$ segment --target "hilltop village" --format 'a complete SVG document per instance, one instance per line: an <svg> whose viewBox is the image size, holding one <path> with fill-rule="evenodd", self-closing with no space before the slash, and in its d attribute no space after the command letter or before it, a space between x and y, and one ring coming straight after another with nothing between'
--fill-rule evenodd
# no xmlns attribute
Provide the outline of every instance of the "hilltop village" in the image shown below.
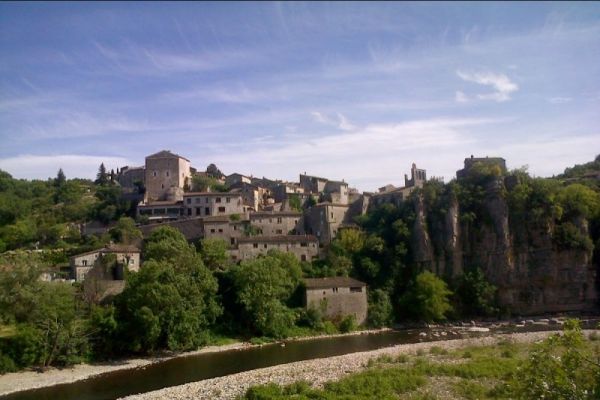
<svg viewBox="0 0 600 400"><path fill-rule="evenodd" d="M403 188L387 185L375 193L360 193L346 182L320 177L300 174L298 182L289 182L235 173L225 176L213 164L204 172L196 170L188 159L166 150L147 156L143 167L123 167L118 170L115 178L126 194L140 196L137 211L138 219L148 224L140 226L144 235L165 224L178 228L190 241L207 238L221 238L230 245L229 253L232 261L245 260L275 249L292 253L301 261L309 261L319 257L320 251L332 241L340 230L356 228L355 217L366 213L371 205L380 205L387 202L398 204L416 188L422 187L427 178L425 170L412 165L409 177L405 175ZM201 191L196 191L195 180L208 182ZM142 185L145 189L143 195L138 191Z"/></svg>

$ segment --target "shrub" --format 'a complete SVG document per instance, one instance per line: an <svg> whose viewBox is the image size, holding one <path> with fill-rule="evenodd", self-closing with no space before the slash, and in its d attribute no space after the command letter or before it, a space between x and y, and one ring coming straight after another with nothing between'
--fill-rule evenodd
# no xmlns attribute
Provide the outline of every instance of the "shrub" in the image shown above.
<svg viewBox="0 0 600 400"><path fill-rule="evenodd" d="M339 324L339 328L340 332L345 333L351 332L357 329L357 327L356 320L354 315L349 315L345 317L344 317Z"/></svg>

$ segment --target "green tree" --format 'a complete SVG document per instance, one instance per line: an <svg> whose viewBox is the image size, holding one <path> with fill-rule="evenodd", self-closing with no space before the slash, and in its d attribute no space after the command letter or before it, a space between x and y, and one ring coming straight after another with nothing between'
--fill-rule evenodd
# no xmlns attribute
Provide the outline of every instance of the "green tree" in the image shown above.
<svg viewBox="0 0 600 400"><path fill-rule="evenodd" d="M103 186L107 185L109 182L109 177L106 171L106 169L103 163L101 163L96 177L95 184Z"/></svg>
<svg viewBox="0 0 600 400"><path fill-rule="evenodd" d="M116 242L127 244L133 244L139 242L142 238L142 234L140 230L136 227L134 220L128 217L121 217L117 223L114 227L110 229L109 233L112 239Z"/></svg>
<svg viewBox="0 0 600 400"><path fill-rule="evenodd" d="M416 278L403 297L401 302L408 315L416 319L423 320L429 322L445 320L446 316L452 309L449 299L452 293L448 288L445 282L429 271L425 271L416 276Z"/></svg>
<svg viewBox="0 0 600 400"><path fill-rule="evenodd" d="M285 337L289 328L294 325L295 319L294 313L285 304L291 297L298 285L301 274L301 270L299 264L292 255L272 251L269 255L252 260L244 261L231 269L237 296L237 301L242 307L242 316L250 328L256 333L267 336L276 337Z"/></svg>
<svg viewBox="0 0 600 400"><path fill-rule="evenodd" d="M382 327L390 325L393 320L393 308L388 293L381 289L376 289L369 292L368 313L368 324L374 327Z"/></svg>
<svg viewBox="0 0 600 400"><path fill-rule="evenodd" d="M202 240L200 244L200 255L205 265L212 271L217 271L222 272L227 270L229 264L228 245L223 239L217 238L208 238Z"/></svg>
<svg viewBox="0 0 600 400"><path fill-rule="evenodd" d="M130 273L124 292L116 299L119 330L125 339L124 344L130 351L147 352L162 348L174 350L192 349L206 343L216 319L222 311L216 297L218 287L215 279L205 266L193 246L189 245L181 233L172 227L162 227L152 232L144 249L144 267L137 273Z"/></svg>
<svg viewBox="0 0 600 400"><path fill-rule="evenodd" d="M466 316L491 316L497 314L499 310L497 306L496 297L497 288L487 281L481 269L477 268L473 270L466 272L460 279L455 293L461 306L462 313Z"/></svg>

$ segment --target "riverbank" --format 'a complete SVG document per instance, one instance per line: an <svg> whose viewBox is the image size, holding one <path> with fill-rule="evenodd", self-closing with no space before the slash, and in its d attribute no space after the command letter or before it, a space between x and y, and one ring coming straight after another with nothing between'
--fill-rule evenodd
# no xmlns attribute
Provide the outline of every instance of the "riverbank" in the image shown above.
<svg viewBox="0 0 600 400"><path fill-rule="evenodd" d="M53 368L40 372L29 370L5 374L0 376L0 396L17 392L79 381L100 375L117 371L140 368L156 363L176 358L194 356L200 354L240 350L261 346L264 344L252 344L248 342L237 342L225 345L208 346L198 350L174 354L168 354L152 357L126 359L96 364L80 364L65 368ZM302 341L326 337L331 338L346 336L373 334L389 331L390 327L372 330L364 330L341 334L308 336L288 338L281 342Z"/></svg>
<svg viewBox="0 0 600 400"><path fill-rule="evenodd" d="M503 334L493 334L485 337L405 344L372 351L353 353L340 356L296 362L200 381L126 397L125 400L149 400L168 399L173 400L202 399L229 400L245 393L248 388L252 386L269 383L275 383L279 385L285 385L300 381L310 382L314 387L321 387L325 382L338 380L346 375L364 370L370 361L383 356L396 357L402 354L414 354L430 351L432 347L438 347L448 351L473 346L489 346L494 345L501 341L511 341L517 343L532 343L542 340L559 331L552 331ZM590 329L586 334L594 331ZM594 332L600 333L599 329Z"/></svg>

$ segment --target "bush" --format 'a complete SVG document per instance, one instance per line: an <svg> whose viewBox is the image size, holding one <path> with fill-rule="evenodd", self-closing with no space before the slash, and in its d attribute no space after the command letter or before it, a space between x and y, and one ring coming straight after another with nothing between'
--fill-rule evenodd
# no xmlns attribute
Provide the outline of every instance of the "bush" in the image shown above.
<svg viewBox="0 0 600 400"><path fill-rule="evenodd" d="M344 317L339 324L339 328L340 332L344 333L348 333L353 331L357 329L357 325L355 316L353 315L349 315L345 317Z"/></svg>
<svg viewBox="0 0 600 400"><path fill-rule="evenodd" d="M408 315L416 319L423 320L428 322L444 320L446 316L452 309L449 301L449 297L452 293L448 288L445 282L429 271L427 271L418 275L403 297L401 302Z"/></svg>
<svg viewBox="0 0 600 400"><path fill-rule="evenodd" d="M570 320L565 323L563 335L552 335L534 348L524 366L518 370L515 378L510 385L515 399L536 399L540 398L553 400L566 399L597 399L600 394L600 367L594 359L598 359L600 354L592 355L585 345L583 334L577 320Z"/></svg>
<svg viewBox="0 0 600 400"><path fill-rule="evenodd" d="M370 292L369 291L368 318L368 322L370 326L378 328L390 325L392 321L392 312L393 310L390 298L387 292L381 289L376 289Z"/></svg>

